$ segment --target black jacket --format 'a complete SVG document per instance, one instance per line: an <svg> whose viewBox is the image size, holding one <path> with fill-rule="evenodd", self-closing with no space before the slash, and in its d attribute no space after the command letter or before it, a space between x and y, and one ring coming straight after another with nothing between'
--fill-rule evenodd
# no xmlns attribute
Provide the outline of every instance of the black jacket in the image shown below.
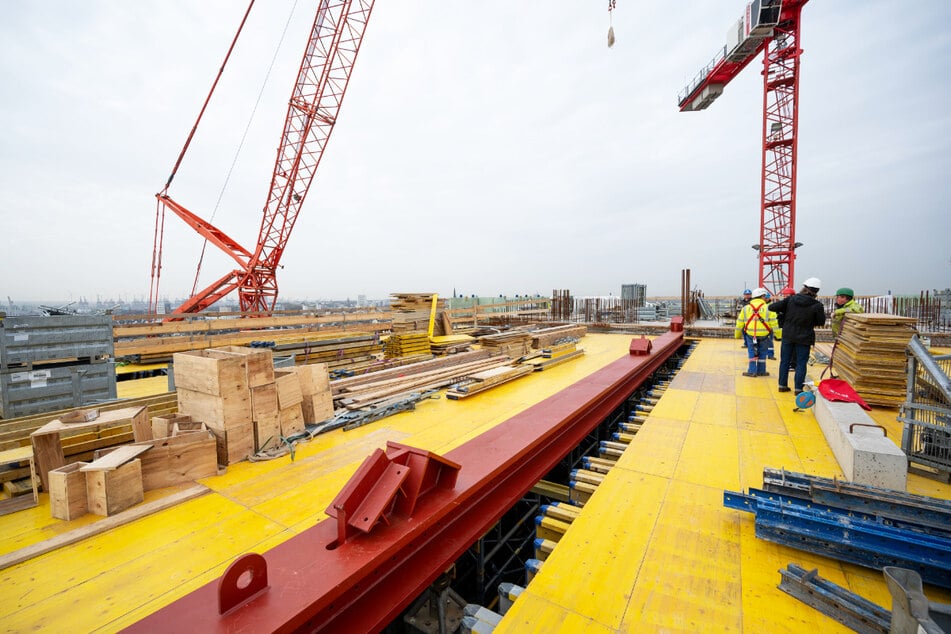
<svg viewBox="0 0 951 634"><path fill-rule="evenodd" d="M799 293L772 303L768 306L769 310L777 312L782 320L782 333L783 341L798 344L813 345L815 341L815 327L825 325L826 316L823 304L817 299L809 295Z"/></svg>

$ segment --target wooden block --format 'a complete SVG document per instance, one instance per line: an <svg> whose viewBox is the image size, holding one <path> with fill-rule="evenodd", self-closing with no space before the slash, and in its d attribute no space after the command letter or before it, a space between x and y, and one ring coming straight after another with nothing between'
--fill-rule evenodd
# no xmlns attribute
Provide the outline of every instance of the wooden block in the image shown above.
<svg viewBox="0 0 951 634"><path fill-rule="evenodd" d="M303 396L318 394L330 390L329 375L326 364L322 363L316 363L300 366L296 366L291 369L298 374L299 379L301 386L301 391Z"/></svg>
<svg viewBox="0 0 951 634"><path fill-rule="evenodd" d="M99 409L80 409L65 414L58 419L65 424L89 422L95 420L99 415Z"/></svg>
<svg viewBox="0 0 951 634"><path fill-rule="evenodd" d="M312 395L304 395L302 405L303 418L306 423L316 423L331 419L334 415L333 397L329 390L323 393Z"/></svg>
<svg viewBox="0 0 951 634"><path fill-rule="evenodd" d="M179 411L191 416L193 420L205 421L209 428L223 430L232 426L251 425L251 405L250 390L236 391L224 396L215 396L182 388L177 389Z"/></svg>
<svg viewBox="0 0 951 634"><path fill-rule="evenodd" d="M50 486L50 503L52 517L64 520L71 520L86 514L87 508L86 474L80 469L87 464L83 462L75 462L49 472Z"/></svg>
<svg viewBox="0 0 951 634"><path fill-rule="evenodd" d="M133 436L136 441L147 440L152 439L152 429L150 421L149 414L147 407L142 407L136 414L132 416L132 426Z"/></svg>
<svg viewBox="0 0 951 634"><path fill-rule="evenodd" d="M276 372L275 385L277 386L278 404L280 409L285 409L301 403L303 399L300 380L298 374L293 371L287 371L279 370Z"/></svg>
<svg viewBox="0 0 951 634"><path fill-rule="evenodd" d="M59 433L55 431L40 434L41 429L31 434L31 440L36 467L44 490L49 491L49 479L48 475L50 471L65 466L66 462Z"/></svg>
<svg viewBox="0 0 951 634"><path fill-rule="evenodd" d="M254 431L254 446L256 452L266 444L270 447L275 446L281 431L277 388L275 383L251 388L252 416Z"/></svg>
<svg viewBox="0 0 951 634"><path fill-rule="evenodd" d="M148 491L216 475L218 470L217 443L211 431L206 429L201 431L184 432L172 437L144 442L139 444L152 447L140 456L142 476L143 490Z"/></svg>
<svg viewBox="0 0 951 634"><path fill-rule="evenodd" d="M86 489L89 512L99 515L106 516L112 515L128 508L144 500L144 494L140 459L136 459L122 465L116 469L105 471L92 471L84 472L86 476Z"/></svg>
<svg viewBox="0 0 951 634"><path fill-rule="evenodd" d="M291 407L280 409L280 422L281 432L283 436L287 437L293 434L299 433L304 431L304 419L301 402Z"/></svg>
<svg viewBox="0 0 951 634"><path fill-rule="evenodd" d="M191 415L178 413L164 416L156 416L152 418L152 439L158 439L165 438L171 435L174 422L191 422Z"/></svg>
<svg viewBox="0 0 951 634"><path fill-rule="evenodd" d="M226 429L210 429L216 440L217 463L221 465L227 465L246 460L254 450L254 435L252 423L247 423L246 427L234 427Z"/></svg>
<svg viewBox="0 0 951 634"><path fill-rule="evenodd" d="M273 383L275 379L272 350L265 348L254 348L239 346L224 346L212 349L213 351L244 355L246 357L248 386L252 388L263 385Z"/></svg>
<svg viewBox="0 0 951 634"><path fill-rule="evenodd" d="M97 458L80 469L85 472L98 471L110 471L115 470L134 459L151 448L151 445L122 445Z"/></svg>
<svg viewBox="0 0 951 634"><path fill-rule="evenodd" d="M178 390L184 389L213 396L226 396L236 392L246 392L248 388L247 359L245 355L214 351L214 349L175 353L173 356L175 384Z"/></svg>

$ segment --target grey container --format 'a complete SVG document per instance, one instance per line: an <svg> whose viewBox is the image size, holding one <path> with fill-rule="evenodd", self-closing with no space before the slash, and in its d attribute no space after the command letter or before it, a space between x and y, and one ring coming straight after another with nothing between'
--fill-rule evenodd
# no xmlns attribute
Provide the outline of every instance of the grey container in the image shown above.
<svg viewBox="0 0 951 634"><path fill-rule="evenodd" d="M40 369L5 372L0 372L0 418L11 418L75 407L87 406L117 399L114 363L110 360L88 363L60 365L53 365Z"/></svg>
<svg viewBox="0 0 951 634"><path fill-rule="evenodd" d="M78 359L96 359L113 356L114 352L112 316L60 316L7 317L0 320L0 370L5 371L22 367L30 367L55 360Z"/></svg>

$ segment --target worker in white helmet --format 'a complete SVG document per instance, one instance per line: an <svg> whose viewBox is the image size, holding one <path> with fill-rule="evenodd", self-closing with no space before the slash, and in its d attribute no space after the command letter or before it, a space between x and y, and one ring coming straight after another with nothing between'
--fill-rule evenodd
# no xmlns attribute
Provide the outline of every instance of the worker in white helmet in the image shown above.
<svg viewBox="0 0 951 634"><path fill-rule="evenodd" d="M817 278L812 277L805 280L801 289L798 293L769 304L768 309L779 313L782 318L782 339L778 377L779 392L789 392L788 375L791 363L795 365L794 380L794 388L797 395L803 391L807 364L811 348L815 342L815 328L824 326L826 318L824 306L817 298L822 282Z"/></svg>

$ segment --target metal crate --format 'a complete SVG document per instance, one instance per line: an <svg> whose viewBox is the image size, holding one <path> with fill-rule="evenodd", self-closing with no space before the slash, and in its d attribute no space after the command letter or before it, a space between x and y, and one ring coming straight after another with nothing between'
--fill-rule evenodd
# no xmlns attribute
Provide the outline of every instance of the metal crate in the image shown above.
<svg viewBox="0 0 951 634"><path fill-rule="evenodd" d="M68 316L6 317L0 320L0 372L28 368L56 360L79 359L95 360L112 356L114 352L112 316Z"/></svg>
<svg viewBox="0 0 951 634"><path fill-rule="evenodd" d="M0 418L10 418L74 407L86 406L117 399L114 363L110 360L89 363L52 365L39 369L5 372L0 372Z"/></svg>
<svg viewBox="0 0 951 634"><path fill-rule="evenodd" d="M951 355L932 356L915 335L908 344L908 376L906 401L901 407L898 419L903 422L902 447L909 461L909 470L938 477L947 481L951 475L951 377ZM915 469L913 465L923 465L931 470Z"/></svg>

